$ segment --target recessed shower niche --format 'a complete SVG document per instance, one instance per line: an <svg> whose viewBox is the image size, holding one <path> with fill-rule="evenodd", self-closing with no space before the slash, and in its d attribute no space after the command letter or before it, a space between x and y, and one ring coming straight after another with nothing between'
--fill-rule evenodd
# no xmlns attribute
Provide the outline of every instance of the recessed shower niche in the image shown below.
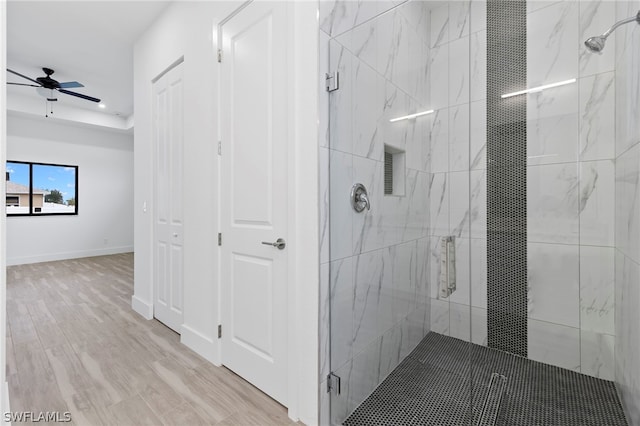
<svg viewBox="0 0 640 426"><path fill-rule="evenodd" d="M384 195L395 196L405 196L405 185L406 173L405 169L406 159L405 151L399 149L386 144L384 146Z"/></svg>

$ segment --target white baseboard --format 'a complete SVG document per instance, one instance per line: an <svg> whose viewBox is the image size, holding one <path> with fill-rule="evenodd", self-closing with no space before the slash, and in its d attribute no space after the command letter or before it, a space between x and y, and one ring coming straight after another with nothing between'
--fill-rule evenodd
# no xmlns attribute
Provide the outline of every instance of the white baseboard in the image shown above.
<svg viewBox="0 0 640 426"><path fill-rule="evenodd" d="M218 343L210 338L184 324L183 323L181 330L181 343L188 347L207 360L215 365L220 366L220 361L217 356L217 349Z"/></svg>
<svg viewBox="0 0 640 426"><path fill-rule="evenodd" d="M139 314L144 318L148 320L153 319L153 304L142 300L135 295L133 295L131 305L133 310Z"/></svg>
<svg viewBox="0 0 640 426"><path fill-rule="evenodd" d="M2 411L2 418L0 421L1 424L7 425L11 425L11 422L5 422L5 413L10 412L10 406L9 391L8 382L4 382L1 386L0 391L0 404Z"/></svg>
<svg viewBox="0 0 640 426"><path fill-rule="evenodd" d="M37 263L82 258L116 254L132 252L134 251L134 246L123 246L121 247L115 247L68 252L56 253L52 253L33 256L15 257L7 256L6 262L7 266L16 265Z"/></svg>

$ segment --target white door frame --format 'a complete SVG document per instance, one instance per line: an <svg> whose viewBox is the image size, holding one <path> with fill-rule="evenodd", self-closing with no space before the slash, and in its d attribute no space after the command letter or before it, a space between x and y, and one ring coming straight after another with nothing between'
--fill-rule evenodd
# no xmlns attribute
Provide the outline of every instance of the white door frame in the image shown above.
<svg viewBox="0 0 640 426"><path fill-rule="evenodd" d="M298 2L288 1L288 46L288 100L289 116L288 131L289 136L288 171L288 209L287 250L289 254L287 271L288 297L287 315L288 319L287 344L288 414L291 419L300 420L307 424L317 424L320 394L319 365L319 227L318 126L318 34L317 5L312 2ZM222 32L224 24L251 4L251 0L245 2L219 23L217 46L222 46ZM222 312L221 297L222 276L218 270L218 313ZM218 156L218 194L221 194L221 165L222 157ZM221 229L221 206L218 202L218 229ZM221 119L220 110L225 107L218 98L218 123ZM217 346L217 358L221 360L221 346ZM218 250L218 258L221 265L221 250ZM221 76L218 82L218 93L220 93Z"/></svg>

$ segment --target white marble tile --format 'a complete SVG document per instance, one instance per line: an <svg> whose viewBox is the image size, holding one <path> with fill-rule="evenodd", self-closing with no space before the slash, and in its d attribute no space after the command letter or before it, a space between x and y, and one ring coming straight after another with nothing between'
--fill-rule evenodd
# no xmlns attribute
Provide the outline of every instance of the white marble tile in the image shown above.
<svg viewBox="0 0 640 426"><path fill-rule="evenodd" d="M529 165L560 163L572 161L576 161L578 157L579 95L578 84L574 84L548 89L544 91L527 95L527 153Z"/></svg>
<svg viewBox="0 0 640 426"><path fill-rule="evenodd" d="M471 316L472 314L472 321L471 325L472 331L472 343L480 345L487 346L488 342L487 314L486 309L472 307Z"/></svg>
<svg viewBox="0 0 640 426"><path fill-rule="evenodd" d="M402 333L403 339L400 348L400 358L403 359L407 357L430 330L425 331L424 327L426 318L430 313L427 307L429 305L424 305L411 312L403 321L401 326L403 331Z"/></svg>
<svg viewBox="0 0 640 426"><path fill-rule="evenodd" d="M527 243L528 280L530 304L529 318L576 328L580 328L580 285L579 246L575 245L543 244L539 243Z"/></svg>
<svg viewBox="0 0 640 426"><path fill-rule="evenodd" d="M615 249L606 247L596 247L580 246L580 330L615 335Z"/></svg>
<svg viewBox="0 0 640 426"><path fill-rule="evenodd" d="M446 109L437 110L430 116L432 126L430 130L430 168L432 173L447 172L449 165L449 110L445 108Z"/></svg>
<svg viewBox="0 0 640 426"><path fill-rule="evenodd" d="M430 40L432 47L440 46L449 42L449 24L450 20L449 15L449 3L445 3L431 10Z"/></svg>
<svg viewBox="0 0 640 426"><path fill-rule="evenodd" d="M640 73L640 55L637 50L638 41L640 37L640 27L633 25L626 25L616 30L616 143L616 154L621 155L626 149L640 141L640 120L636 119L640 116L640 81L637 77ZM624 19L636 14L639 7L631 2L615 2L622 8L617 14L617 19Z"/></svg>
<svg viewBox="0 0 640 426"><path fill-rule="evenodd" d="M402 325L398 325L388 330L381 336L380 343L380 351L379 363L380 381L384 380L402 360L400 357L400 348L402 347L403 335Z"/></svg>
<svg viewBox="0 0 640 426"><path fill-rule="evenodd" d="M384 86L383 105L383 111L378 123L378 129L381 133L381 138L384 143L402 150L406 149L408 134L409 130L417 120L402 120L394 122L390 122L391 119L404 116L410 113L411 103L409 96L393 84L387 81Z"/></svg>
<svg viewBox="0 0 640 426"><path fill-rule="evenodd" d="M329 201L329 233L330 259L333 260L353 255L352 231L353 229L353 212L348 195L353 182L353 169L352 156L338 151L329 150L330 170Z"/></svg>
<svg viewBox="0 0 640 426"><path fill-rule="evenodd" d="M431 331L433 331L445 335L449 335L450 326L449 317L449 302L445 300L431 299L431 317L430 321L431 325Z"/></svg>
<svg viewBox="0 0 640 426"><path fill-rule="evenodd" d="M406 90L408 83L408 70L409 60L408 39L406 31L406 27L408 24L402 15L396 9L378 18L377 42L378 50L378 63L376 68L379 73L399 87Z"/></svg>
<svg viewBox="0 0 640 426"><path fill-rule="evenodd" d="M471 339L471 310L470 306L451 302L450 305L450 336L456 338L469 342Z"/></svg>
<svg viewBox="0 0 640 426"><path fill-rule="evenodd" d="M579 240L579 203L578 164L561 164L534 166L527 166L527 221L528 241L533 242L540 242L578 244Z"/></svg>
<svg viewBox="0 0 640 426"><path fill-rule="evenodd" d="M470 209L469 186L469 172L451 172L448 174L450 187L450 211L449 215L450 233L457 237L469 238Z"/></svg>
<svg viewBox="0 0 640 426"><path fill-rule="evenodd" d="M469 172L470 192L470 211L469 215L470 227L469 233L472 238L486 238L487 232L487 195L486 170L473 170Z"/></svg>
<svg viewBox="0 0 640 426"><path fill-rule="evenodd" d="M397 227L401 241L410 241L425 237L429 235L429 231L428 227L429 221L429 209L430 207L427 190L430 179L430 174L420 172L413 170L406 170L406 196L401 199L401 208L397 211L401 213L399 221L403 226Z"/></svg>
<svg viewBox="0 0 640 426"><path fill-rule="evenodd" d="M580 333L579 329L531 319L528 322L528 357L533 360L580 372Z"/></svg>
<svg viewBox="0 0 640 426"><path fill-rule="evenodd" d="M378 20L376 19L355 27L351 32L350 50L358 59L364 62L372 68L377 70L378 52L378 45L377 41L378 29Z"/></svg>
<svg viewBox="0 0 640 426"><path fill-rule="evenodd" d="M352 411L354 409L367 398L379 383L378 369L379 363L379 342L378 339L353 358L352 369L347 377L349 381L348 404Z"/></svg>
<svg viewBox="0 0 640 426"><path fill-rule="evenodd" d="M378 15L379 11L379 6L377 1L365 0L358 0L354 1L352 0L355 4L352 6L353 10L352 12L354 16L353 21L355 25L359 25L369 20Z"/></svg>
<svg viewBox="0 0 640 426"><path fill-rule="evenodd" d="M401 322L416 308L416 301L415 297L416 289L416 265L417 261L416 254L417 246L415 241L398 245L389 248L389 262L392 269L392 325L381 323L378 331L380 336L387 331L391 326Z"/></svg>
<svg viewBox="0 0 640 426"><path fill-rule="evenodd" d="M428 44L430 39L431 25L431 6L429 1L409 1L403 4L399 9L399 10L407 20L412 28L414 29L423 42Z"/></svg>
<svg viewBox="0 0 640 426"><path fill-rule="evenodd" d="M330 265L326 263L320 266L320 315L319 319L320 341L319 359L320 367L320 377L323 378L329 374L330 364L330 329L331 325L330 320L330 310L331 306L330 295Z"/></svg>
<svg viewBox="0 0 640 426"><path fill-rule="evenodd" d="M455 243L455 263L454 265L456 277L456 290L447 298L452 304L464 305L468 307L470 304L470 299L471 295L470 286L471 277L470 272L470 240L467 238L456 238ZM453 333L454 325L453 310L452 312L451 323L452 336L456 337Z"/></svg>
<svg viewBox="0 0 640 426"><path fill-rule="evenodd" d="M353 308L353 344L354 354L362 351L373 342L394 324L393 311L394 304L393 269L388 253L388 249L381 249L359 255L355 258L354 270L355 298Z"/></svg>
<svg viewBox="0 0 640 426"><path fill-rule="evenodd" d="M471 101L476 101L486 99L487 95L487 34L486 29L472 34L470 40L470 51L471 55L470 60L470 97Z"/></svg>
<svg viewBox="0 0 640 426"><path fill-rule="evenodd" d="M640 145L636 145L616 160L616 171L615 194L616 205L615 212L616 233L615 242L618 249L627 256L636 261L640 261L640 169Z"/></svg>
<svg viewBox="0 0 640 426"><path fill-rule="evenodd" d="M580 103L579 148L580 160L585 161L590 160L611 159L615 158L615 99L614 72L609 72L579 79Z"/></svg>
<svg viewBox="0 0 640 426"><path fill-rule="evenodd" d="M486 152L487 123L486 119L487 115L486 101L484 100L472 102L470 106L470 166L472 170L482 169L486 169L487 165Z"/></svg>
<svg viewBox="0 0 640 426"><path fill-rule="evenodd" d="M469 35L449 43L449 105L452 106L468 103L470 98L470 72L469 68L470 60L470 45Z"/></svg>
<svg viewBox="0 0 640 426"><path fill-rule="evenodd" d="M527 19L527 84L532 87L578 77L578 54L579 16L578 3L571 1L557 3L528 14Z"/></svg>
<svg viewBox="0 0 640 426"><path fill-rule="evenodd" d="M448 235L449 231L449 182L447 173L432 173L429 188L430 210L430 235L437 235L439 236Z"/></svg>
<svg viewBox="0 0 640 426"><path fill-rule="evenodd" d="M580 244L613 247L615 234L615 165L613 160L602 160L602 161L580 162Z"/></svg>
<svg viewBox="0 0 640 426"><path fill-rule="evenodd" d="M344 152L351 153L352 147L352 85L352 54L343 46L333 40L329 44L330 69L339 73L340 90L331 92L329 96L329 123L330 139L329 144L332 149Z"/></svg>
<svg viewBox="0 0 640 426"><path fill-rule="evenodd" d="M430 301L430 290L429 286L430 280L430 259L431 255L430 238L426 237L427 238L422 238L417 241L416 264L416 291L415 296L417 305L429 305Z"/></svg>
<svg viewBox="0 0 640 426"><path fill-rule="evenodd" d="M431 99L431 109L437 110L446 109L449 105L449 83L450 79L449 56L449 44L432 48L430 51L429 60Z"/></svg>
<svg viewBox="0 0 640 426"><path fill-rule="evenodd" d="M381 132L378 128L378 123L384 112L385 83L383 78L367 65L361 61L354 59L352 69L353 75L352 80L353 84L352 115L353 119L352 130L353 147L352 152L356 155L382 161L384 156L384 144L381 137Z"/></svg>
<svg viewBox="0 0 640 426"><path fill-rule="evenodd" d="M469 143L470 111L469 103L449 108L449 171L460 171L469 170Z"/></svg>
<svg viewBox="0 0 640 426"><path fill-rule="evenodd" d="M614 354L615 342L615 337L611 335L601 334L583 330L581 332L581 373L606 380L614 380L614 368L615 358Z"/></svg>
<svg viewBox="0 0 640 426"><path fill-rule="evenodd" d="M615 33L608 37L606 44L606 49L599 53L595 53L588 50L583 43L590 37L601 34L615 22L615 2L606 0L579 0L580 20L579 55L580 76L585 76L604 72L613 71L615 58Z"/></svg>
<svg viewBox="0 0 640 426"><path fill-rule="evenodd" d="M471 33L473 33L484 30L486 29L486 25L487 17L486 9L487 7L486 0L471 0L470 23L470 29Z"/></svg>
<svg viewBox="0 0 640 426"><path fill-rule="evenodd" d="M330 335L331 343L331 363L330 367L334 371L341 367L351 359L353 355L353 344L352 340L354 296L353 275L353 261L351 257L330 263L330 306L331 311L330 315L331 329Z"/></svg>
<svg viewBox="0 0 640 426"><path fill-rule="evenodd" d="M411 25L407 23L405 28L407 40L408 58L407 68L406 72L407 84L403 89L415 99L424 102L427 100L424 92L428 89L428 81L429 49L417 32Z"/></svg>
<svg viewBox="0 0 640 426"><path fill-rule="evenodd" d="M449 40L452 41L459 39L465 36L469 35L470 23L470 12L471 4L470 0L457 0L449 3Z"/></svg>

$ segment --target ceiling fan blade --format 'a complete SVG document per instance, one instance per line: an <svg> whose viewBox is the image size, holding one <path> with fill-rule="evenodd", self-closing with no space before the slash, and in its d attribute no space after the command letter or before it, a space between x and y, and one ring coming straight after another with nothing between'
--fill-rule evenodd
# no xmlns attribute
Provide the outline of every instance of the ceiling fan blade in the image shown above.
<svg viewBox="0 0 640 426"><path fill-rule="evenodd" d="M38 85L28 84L21 83L7 82L8 85L16 85L23 86L38 87L42 87Z"/></svg>
<svg viewBox="0 0 640 426"><path fill-rule="evenodd" d="M26 79L35 83L40 87L41 85L39 82L31 78L17 72L7 68L7 71L14 74Z"/></svg>
<svg viewBox="0 0 640 426"><path fill-rule="evenodd" d="M59 83L59 88L67 89L68 88L75 88L84 87L84 85L76 81L70 81L72 82L67 82Z"/></svg>
<svg viewBox="0 0 640 426"><path fill-rule="evenodd" d="M94 102L99 103L100 101L101 100L90 96L74 92L63 89L57 89L59 92L73 96L77 97Z"/></svg>

